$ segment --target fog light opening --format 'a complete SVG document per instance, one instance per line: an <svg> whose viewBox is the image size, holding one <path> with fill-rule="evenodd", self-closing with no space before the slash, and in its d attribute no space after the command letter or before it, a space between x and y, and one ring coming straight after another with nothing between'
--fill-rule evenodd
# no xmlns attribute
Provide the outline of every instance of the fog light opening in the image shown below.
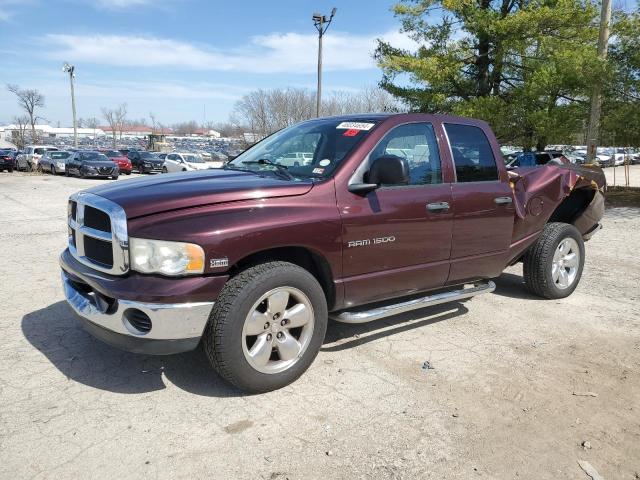
<svg viewBox="0 0 640 480"><path fill-rule="evenodd" d="M132 333L136 335L144 335L150 332L152 328L152 323L150 317L142 311L138 309L131 308L126 310L123 314L123 322L126 328Z"/></svg>

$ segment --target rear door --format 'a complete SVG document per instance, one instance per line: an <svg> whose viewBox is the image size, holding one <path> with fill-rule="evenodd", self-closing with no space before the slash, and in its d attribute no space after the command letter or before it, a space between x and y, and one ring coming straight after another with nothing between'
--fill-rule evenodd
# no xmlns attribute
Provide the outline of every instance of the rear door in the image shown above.
<svg viewBox="0 0 640 480"><path fill-rule="evenodd" d="M440 152L432 123L420 122L396 126L386 134L363 161L369 165L377 158L384 155L397 155L408 160L411 174L409 184L397 185L384 185L364 196L341 190L337 190L338 204L343 224L343 269L346 305L357 305L413 293L443 286L448 276L452 225L451 202L451 185L443 181ZM366 164L363 172L369 169Z"/></svg>
<svg viewBox="0 0 640 480"><path fill-rule="evenodd" d="M451 257L451 267L448 282L453 283L469 280L494 277L499 275L504 267L511 242L515 211L513 203L513 196L504 166L497 164L503 160L495 154L486 132L480 126L451 123L445 123L444 128L450 144L450 152L455 168L455 181L452 186L453 206L453 233Z"/></svg>

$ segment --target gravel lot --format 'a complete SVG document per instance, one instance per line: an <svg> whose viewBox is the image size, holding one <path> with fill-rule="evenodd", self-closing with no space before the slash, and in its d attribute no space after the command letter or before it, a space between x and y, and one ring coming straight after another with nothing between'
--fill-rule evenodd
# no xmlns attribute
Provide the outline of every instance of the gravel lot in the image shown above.
<svg viewBox="0 0 640 480"><path fill-rule="evenodd" d="M0 320L0 478L238 478L293 479L308 478L587 479L577 460L588 460L605 479L635 479L640 475L640 301L640 209L619 208L607 211L603 230L587 244L587 262L581 286L569 299L548 302L528 295L521 287L521 267L511 268L498 279L496 293L360 326L330 324L327 341L311 369L294 385L269 394L248 397L222 383L211 371L201 351L168 357L143 356L121 352L94 340L82 330L62 297L57 259L66 242L66 198L76 190L96 185L101 181L13 173L0 175L0 226L2 297Z"/></svg>

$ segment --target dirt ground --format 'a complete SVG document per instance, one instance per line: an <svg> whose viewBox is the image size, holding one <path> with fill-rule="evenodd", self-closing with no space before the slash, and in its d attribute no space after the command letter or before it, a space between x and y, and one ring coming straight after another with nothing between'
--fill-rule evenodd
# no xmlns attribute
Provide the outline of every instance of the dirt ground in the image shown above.
<svg viewBox="0 0 640 480"><path fill-rule="evenodd" d="M0 277L2 281L0 324L0 479L154 478L343 479L589 479L577 462L586 459L605 479L638 479L640 468L640 209L620 208L607 210L603 230L587 243L587 263L578 291L563 301L547 301L528 295L521 287L521 266L511 268L498 279L496 293L360 326L330 324L325 345L309 371L295 385L264 395L246 396L218 380L200 351L163 358L124 353L96 341L83 331L62 296L57 259L66 242L66 199L71 192L100 183L96 181L0 173Z"/></svg>

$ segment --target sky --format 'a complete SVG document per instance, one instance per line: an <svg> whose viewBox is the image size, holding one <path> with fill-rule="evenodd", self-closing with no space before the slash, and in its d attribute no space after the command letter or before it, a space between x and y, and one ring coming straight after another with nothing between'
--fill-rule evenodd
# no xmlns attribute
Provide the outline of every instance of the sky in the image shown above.
<svg viewBox="0 0 640 480"><path fill-rule="evenodd" d="M10 123L13 117L21 113L12 94L6 90L5 83L14 83L23 88L35 88L45 95L46 106L40 114L52 125L70 126L72 121L68 75L62 72L62 64L67 61L76 67L75 87L78 118L101 117L101 107L113 108L126 101L130 118L148 118L151 111L163 125L186 121L226 121L236 101L244 94L258 88L297 87L316 89L317 34L310 16L315 12L328 13L337 6L337 14L324 39L324 60L323 91L340 90L354 91L376 84L382 76L372 57L377 38L383 38L398 46L409 48L411 41L399 32L400 24L390 10L391 0L42 0L0 0L0 124Z"/></svg>

